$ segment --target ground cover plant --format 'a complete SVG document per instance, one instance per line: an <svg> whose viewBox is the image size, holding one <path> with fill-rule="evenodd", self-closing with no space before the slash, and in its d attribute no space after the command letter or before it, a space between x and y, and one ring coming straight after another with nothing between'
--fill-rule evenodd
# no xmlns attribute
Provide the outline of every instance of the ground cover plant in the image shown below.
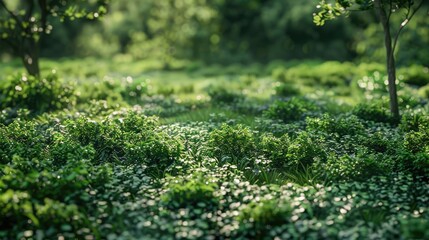
<svg viewBox="0 0 429 240"><path fill-rule="evenodd" d="M328 62L321 64L310 61L295 62L292 66L279 63L255 66L257 70L240 67L232 70L216 66L196 67L189 71L184 68L165 70L160 67L142 67L145 63L102 62L86 59L88 63L108 66L93 76L93 68L80 67L74 60L65 60L52 73L52 69L41 70L52 74L39 83L25 74L6 76L0 84L0 239L319 239L427 239L429 223L429 120L427 95L421 93L428 73L422 65L413 68L399 85L399 101L402 111L401 122L393 121L389 114L386 84L378 64L359 64ZM14 72L18 68L12 64L4 67L4 72ZM345 68L349 71L331 71ZM216 69L208 74L210 68Z"/></svg>

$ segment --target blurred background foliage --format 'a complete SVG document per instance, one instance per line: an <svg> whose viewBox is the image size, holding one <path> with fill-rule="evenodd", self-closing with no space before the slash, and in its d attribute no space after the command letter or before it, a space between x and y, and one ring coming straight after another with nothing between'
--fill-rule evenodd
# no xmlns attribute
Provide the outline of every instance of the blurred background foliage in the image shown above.
<svg viewBox="0 0 429 240"><path fill-rule="evenodd" d="M54 30L51 35L42 39L42 57L49 58L74 57L106 57L125 58L129 60L158 59L162 61L165 67L169 68L173 59L189 59L211 64L218 63L222 64L259 62L264 63L277 59L287 60L296 59L312 59L345 61L356 60L384 61L381 28L374 17L363 12L328 24L322 28L315 26L312 20L312 14L315 10L315 3L311 0L291 1L277 0L128 0L128 1L111 1L109 14L100 21L77 20L62 22L51 20ZM427 5L406 28L400 41L400 54L398 54L398 64L403 65L419 64L428 65L429 57L429 31L428 10ZM0 52L3 59L10 57L11 53L4 44L0 44ZM395 25L400 26L399 19L394 19Z"/></svg>

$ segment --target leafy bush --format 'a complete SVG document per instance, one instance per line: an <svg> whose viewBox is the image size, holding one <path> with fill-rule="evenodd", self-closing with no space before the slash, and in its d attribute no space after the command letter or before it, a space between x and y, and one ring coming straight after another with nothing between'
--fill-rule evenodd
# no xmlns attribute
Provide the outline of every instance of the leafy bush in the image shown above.
<svg viewBox="0 0 429 240"><path fill-rule="evenodd" d="M5 238L24 237L28 238L36 235L42 238L54 238L59 234L70 237L89 237L94 235L93 231L78 234L80 229L87 227L87 216L80 212L78 206L72 204L68 205L48 198L39 203L32 200L32 196L25 192L9 190L1 195L0 202L0 212L1 220L0 237ZM9 229L9 231L4 231L4 229ZM13 233L17 233L15 236Z"/></svg>
<svg viewBox="0 0 429 240"><path fill-rule="evenodd" d="M356 116L350 115L343 115L335 118L325 113L322 117L318 118L307 118L306 121L307 125L306 129L309 131L320 131L328 133L333 133L339 136L364 134L364 127L360 120Z"/></svg>
<svg viewBox="0 0 429 240"><path fill-rule="evenodd" d="M107 167L96 168L90 165L88 161L81 161L67 162L59 168L50 166L49 161L45 160L30 159L16 156L8 165L2 165L2 170L0 176L0 195L1 219L0 236L10 239L20 234L31 235L36 233L46 238L50 238L61 234L72 238L88 236L96 234L97 230L92 228L89 218L89 213L92 209L88 187L95 188L104 184L109 179ZM91 228L92 230L82 232L82 228ZM29 169L22 166L33 166Z"/></svg>
<svg viewBox="0 0 429 240"><path fill-rule="evenodd" d="M287 157L289 166L300 167L306 167L310 165L315 161L322 160L326 158L326 153L316 141L312 139L310 134L306 132L300 132L296 138L292 140L289 146L288 151Z"/></svg>
<svg viewBox="0 0 429 240"><path fill-rule="evenodd" d="M125 81L123 81L122 85L121 95L124 100L133 102L134 101L139 100L143 95L148 94L148 85L146 80L142 79L134 79L130 76L125 78Z"/></svg>
<svg viewBox="0 0 429 240"><path fill-rule="evenodd" d="M288 135L286 134L285 134L279 138L272 136L274 135L268 134L264 134L261 138L259 142L260 147L263 153L267 156L270 161L271 159L272 165L276 168L280 168L285 167L286 164L287 166L287 159L288 149L291 141Z"/></svg>
<svg viewBox="0 0 429 240"><path fill-rule="evenodd" d="M389 111L389 110L379 103L371 103L369 104L365 103L361 103L356 106L353 110L353 114L364 120L378 122L391 123L394 121L393 120Z"/></svg>
<svg viewBox="0 0 429 240"><path fill-rule="evenodd" d="M238 102L243 99L243 95L240 94L232 91L224 87L220 86L211 86L208 90L208 94L210 97L212 102L219 104L229 104Z"/></svg>
<svg viewBox="0 0 429 240"><path fill-rule="evenodd" d="M294 85L292 84L283 83L278 85L275 88L276 95L282 97L289 97L299 95L300 93L299 89Z"/></svg>
<svg viewBox="0 0 429 240"><path fill-rule="evenodd" d="M92 145L96 152L96 157L93 161L100 162L112 161L129 162L135 162L145 163L156 168L163 169L169 166L176 159L180 156L182 146L180 142L175 139L156 129L157 125L155 119L130 112L125 118L109 120L99 123L86 118L81 118L75 121L68 121L67 128L72 138L82 144L83 146Z"/></svg>
<svg viewBox="0 0 429 240"><path fill-rule="evenodd" d="M363 135L359 136L359 142L361 145L366 147L373 152L378 153L393 155L395 155L395 152L398 145L400 145L400 141L399 137L396 136L392 134L393 135L387 135L380 132L376 132L372 134Z"/></svg>
<svg viewBox="0 0 429 240"><path fill-rule="evenodd" d="M426 67L417 65L413 65L408 67L404 69L399 69L399 74L403 74L403 81L408 84L418 86L424 86L428 84L429 84L429 69Z"/></svg>
<svg viewBox="0 0 429 240"><path fill-rule="evenodd" d="M221 127L211 132L209 138L208 144L212 151L214 156L220 160L224 159L227 157L231 158L234 160L239 160L244 158L253 156L256 150L255 145L254 135L249 128L242 125L230 126L224 123Z"/></svg>
<svg viewBox="0 0 429 240"><path fill-rule="evenodd" d="M264 112L264 116L274 119L279 119L286 123L292 121L296 121L302 119L308 112L316 110L316 107L311 103L305 100L298 98L292 98L286 101L276 101Z"/></svg>
<svg viewBox="0 0 429 240"><path fill-rule="evenodd" d="M322 167L328 179L337 180L346 180L348 181L365 180L372 176L382 176L390 172L393 167L393 162L384 162L377 157L377 155L368 154L360 152L355 155L345 155L339 156L333 155L329 155L327 159L326 164L322 164L321 168Z"/></svg>
<svg viewBox="0 0 429 240"><path fill-rule="evenodd" d="M109 77L105 77L101 80L94 80L90 83L85 82L81 84L78 93L78 103L86 103L92 100L104 100L112 104L124 101L123 100L122 95L127 95L128 93L122 91L126 91L122 89L120 82L113 79Z"/></svg>
<svg viewBox="0 0 429 240"><path fill-rule="evenodd" d="M411 131L405 134L405 138L404 145L406 152L401 152L399 159L401 166L404 170L408 170L415 174L425 176L429 173L429 128L425 126L420 125L418 131Z"/></svg>
<svg viewBox="0 0 429 240"><path fill-rule="evenodd" d="M429 234L427 230L429 226L429 222L427 219L415 218L411 218L413 217L409 218L403 219L399 222L401 222L401 230L405 239L427 239L429 238Z"/></svg>
<svg viewBox="0 0 429 240"><path fill-rule="evenodd" d="M429 127L429 117L427 114L420 112L407 112L402 115L401 121L399 127L402 131L406 132L415 131L415 132L419 131L421 127L425 128Z"/></svg>
<svg viewBox="0 0 429 240"><path fill-rule="evenodd" d="M170 208L176 209L186 207L199 207L197 206L207 207L207 205L217 205L219 200L214 196L214 192L218 187L216 183L211 182L210 178L209 178L202 173L197 172L186 178L174 178L170 180L167 186L167 190L161 197L162 202Z"/></svg>
<svg viewBox="0 0 429 240"><path fill-rule="evenodd" d="M2 86L0 86L0 106L2 109L10 107L11 108L26 108L37 113L56 110L74 106L76 101L73 87L62 83L56 74L51 74L44 78L40 79L36 77L23 75L18 75L10 76Z"/></svg>
<svg viewBox="0 0 429 240"><path fill-rule="evenodd" d="M253 239L263 239L267 237L270 230L274 227L279 226L286 225L292 222L291 218L293 213L293 209L290 204L281 200L275 199L265 200L265 199L258 202L252 202L242 209L238 217L238 220L240 224L238 231L242 233L240 236Z"/></svg>
<svg viewBox="0 0 429 240"><path fill-rule="evenodd" d="M425 151L428 146L429 148L429 128L427 127L419 126L419 130L417 131L412 131L408 132L405 136L405 142L404 142L406 149L414 153Z"/></svg>
<svg viewBox="0 0 429 240"><path fill-rule="evenodd" d="M166 86L162 86L157 89L157 94L161 95L165 97L169 97L173 95L175 93L175 89L171 87Z"/></svg>
<svg viewBox="0 0 429 240"><path fill-rule="evenodd" d="M35 123L30 121L31 122L16 120L8 126L0 125L0 135L2 136L0 139L0 164L6 164L10 162L15 157L24 157L28 159L42 160L46 158L46 151L47 139L45 135L41 134L39 126ZM29 169L37 167L37 163L33 166L22 165L21 167L28 167Z"/></svg>
<svg viewBox="0 0 429 240"><path fill-rule="evenodd" d="M92 145L83 146L77 141L71 139L61 134L55 134L53 137L54 139L50 147L50 158L52 159L52 163L58 167L62 167L69 162L72 162L84 160L91 160L95 158L96 151Z"/></svg>
<svg viewBox="0 0 429 240"><path fill-rule="evenodd" d="M19 119L20 120L28 120L32 117L31 112L27 109L23 108L19 109L11 108L6 108L0 112L0 124L4 124L7 125L11 123L15 120Z"/></svg>
<svg viewBox="0 0 429 240"><path fill-rule="evenodd" d="M305 82L310 85L317 84L328 87L342 86L346 85L350 83L353 77L354 72L350 70L353 68L350 63L326 62L319 64L301 64L290 68L286 70L282 73L280 69L275 72L273 72L273 76L278 78L280 80L286 81Z"/></svg>
<svg viewBox="0 0 429 240"><path fill-rule="evenodd" d="M420 95L427 99L429 98L429 84L428 84L424 86L419 89L419 91Z"/></svg>

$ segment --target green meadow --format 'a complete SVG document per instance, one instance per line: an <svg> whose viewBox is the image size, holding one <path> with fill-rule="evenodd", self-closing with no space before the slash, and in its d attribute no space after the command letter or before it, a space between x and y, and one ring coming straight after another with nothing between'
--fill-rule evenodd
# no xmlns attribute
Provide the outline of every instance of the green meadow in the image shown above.
<svg viewBox="0 0 429 240"><path fill-rule="evenodd" d="M11 75L1 82L0 149L1 162L0 187L1 237L5 239L171 239L279 239L300 238L309 239L332 238L350 239L363 238L427 238L428 216L429 127L428 108L429 70L421 65L400 70L399 96L402 112L401 122L394 121L389 114L385 77L379 64L304 61L286 62L277 61L264 65L206 66L190 62L178 62L174 69L166 70L149 62L110 62L93 59L44 61L42 82L21 73L23 69L16 62L2 65L2 72Z"/></svg>

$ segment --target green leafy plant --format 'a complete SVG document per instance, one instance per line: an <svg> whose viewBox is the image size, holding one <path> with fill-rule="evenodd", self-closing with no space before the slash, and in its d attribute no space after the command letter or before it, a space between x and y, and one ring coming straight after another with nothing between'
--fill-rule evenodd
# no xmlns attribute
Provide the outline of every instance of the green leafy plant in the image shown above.
<svg viewBox="0 0 429 240"><path fill-rule="evenodd" d="M295 85L291 84L282 83L275 87L275 91L277 96L284 97L289 97L299 95L300 91L299 90Z"/></svg>
<svg viewBox="0 0 429 240"><path fill-rule="evenodd" d="M364 133L364 127L360 120L356 116L350 115L349 116L345 115L336 117L333 117L325 113L322 117L318 118L307 118L306 121L307 125L305 130L312 131L319 131L336 134L339 136L352 135L358 135Z"/></svg>
<svg viewBox="0 0 429 240"><path fill-rule="evenodd" d="M12 5L9 1L0 0L0 41L5 42L21 59L29 75L39 77L40 73L39 63L40 53L39 47L40 39L46 35L51 33L53 27L47 19L58 18L62 20L67 19L72 20L81 18L92 19L96 19L107 13L107 8L109 1L105 0L100 0L91 2L85 1L71 1L59 3L55 1L25 2L20 2Z"/></svg>
<svg viewBox="0 0 429 240"><path fill-rule="evenodd" d="M315 160L326 159L326 154L319 144L313 139L312 139L310 134L306 132L300 132L296 138L292 140L289 146L288 151L287 158L289 166L299 167L303 166L305 167L311 165Z"/></svg>
<svg viewBox="0 0 429 240"><path fill-rule="evenodd" d="M140 162L163 169L169 166L174 160L180 156L182 145L179 141L161 132L156 129L157 124L154 118L139 115L130 112L125 118L109 120L100 123L86 118L81 118L67 123L67 127L72 139L77 141L84 146L92 145L96 152L96 156L93 160L96 162L117 161L124 162Z"/></svg>
<svg viewBox="0 0 429 240"><path fill-rule="evenodd" d="M242 209L238 218L240 225L239 231L241 232L243 237L257 239L263 239L268 235L269 231L272 227L285 225L291 222L291 220L293 209L290 205L290 203L279 200L274 199L266 200L265 199L258 202L253 202L248 205Z"/></svg>
<svg viewBox="0 0 429 240"><path fill-rule="evenodd" d="M33 76L19 75L10 76L0 89L0 108L26 108L34 112L38 113L66 108L74 106L76 102L76 98L74 94L74 88L70 85L62 83L56 74L51 74L45 78L39 79Z"/></svg>
<svg viewBox="0 0 429 240"><path fill-rule="evenodd" d="M170 208L176 209L186 207L199 207L197 206L207 207L207 205L213 205L215 206L220 203L218 198L214 196L214 192L218 187L216 183L214 183L208 178L201 173L195 173L189 177L184 179L177 178L171 179L167 186L167 190L161 197L162 202Z"/></svg>
<svg viewBox="0 0 429 240"><path fill-rule="evenodd" d="M378 103L362 103L358 105L353 109L353 113L360 118L365 120L379 122L392 123L394 122L388 111L382 104Z"/></svg>
<svg viewBox="0 0 429 240"><path fill-rule="evenodd" d="M278 119L282 120L286 123L299 120L303 118L308 112L317 110L313 104L308 101L298 98L292 98L286 101L276 101L264 112L264 116L274 119Z"/></svg>
<svg viewBox="0 0 429 240"><path fill-rule="evenodd" d="M225 87L221 86L213 86L208 89L208 94L210 97L212 102L219 104L228 104L235 103L243 99L243 96L240 94L230 90Z"/></svg>
<svg viewBox="0 0 429 240"><path fill-rule="evenodd" d="M212 150L214 156L220 160L227 158L228 157L233 159L231 160L240 160L244 158L254 156L256 150L254 136L252 132L249 128L242 125L230 126L226 124L222 124L220 128L215 130L210 133L208 144Z"/></svg>
<svg viewBox="0 0 429 240"><path fill-rule="evenodd" d="M287 155L291 140L287 134L282 135L280 138L278 138L270 134L263 134L259 142L260 147L262 151L267 157L275 168L282 168L288 165L287 162Z"/></svg>
<svg viewBox="0 0 429 240"><path fill-rule="evenodd" d="M390 101L390 113L395 121L399 121L400 119L399 107L397 94L395 52L397 48L400 34L404 28L420 9L424 3L424 0L419 1L407 0L395 1L373 0L352 1L348 0L337 0L333 1L321 0L318 6L319 11L313 15L314 23L320 26L324 25L326 21L334 19L342 15L347 15L351 12L356 11L365 11L374 10L375 14L377 15L383 29L384 37L384 43L386 54L386 70L388 77L387 82ZM404 11L404 16L401 24L397 29L393 29L393 25L391 16L396 13L400 13Z"/></svg>

